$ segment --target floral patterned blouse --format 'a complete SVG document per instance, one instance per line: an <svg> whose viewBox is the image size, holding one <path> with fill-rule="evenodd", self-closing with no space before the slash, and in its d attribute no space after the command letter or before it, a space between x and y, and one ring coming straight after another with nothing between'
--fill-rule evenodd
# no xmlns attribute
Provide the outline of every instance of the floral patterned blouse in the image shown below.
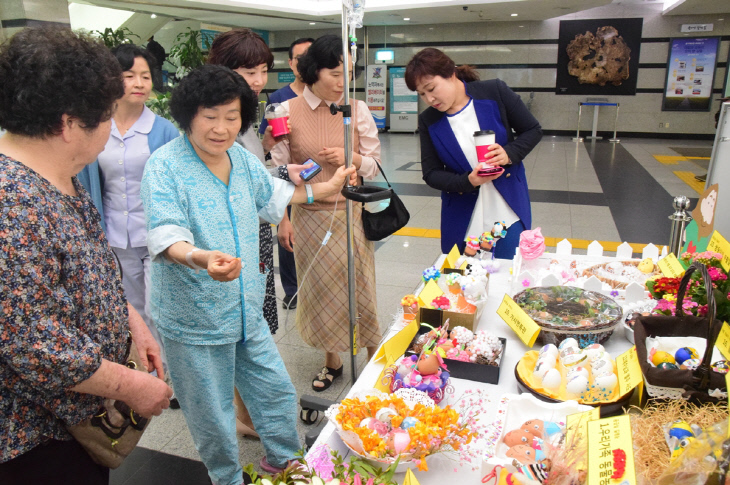
<svg viewBox="0 0 730 485"><path fill-rule="evenodd" d="M50 439L71 440L64 426L76 424L90 417L101 406L102 398L68 390L93 375L101 364L101 358L121 363L126 353L128 318L121 278L116 269L116 263L100 225L100 217L89 195L75 178L76 197L63 194L39 174L17 161L0 154L0 463L14 458Z"/></svg>

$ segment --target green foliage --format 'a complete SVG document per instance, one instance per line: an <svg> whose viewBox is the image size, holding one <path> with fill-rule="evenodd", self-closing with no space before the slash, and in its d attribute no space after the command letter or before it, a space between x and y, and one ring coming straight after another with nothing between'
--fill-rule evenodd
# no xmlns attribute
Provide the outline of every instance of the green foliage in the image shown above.
<svg viewBox="0 0 730 485"><path fill-rule="evenodd" d="M169 104L171 97L171 92L164 93L158 93L156 98L150 98L146 103L147 107L156 114L175 123L175 122L171 115L170 110Z"/></svg>
<svg viewBox="0 0 730 485"><path fill-rule="evenodd" d="M122 44L133 44L134 42L130 37L135 37L141 41L140 37L135 34L129 29L126 27L122 27L115 30L107 28L102 32L98 30L92 31L92 34L96 34L109 49L116 47Z"/></svg>
<svg viewBox="0 0 730 485"><path fill-rule="evenodd" d="M337 451L331 450L333 468L333 477L325 479L317 476L317 474L307 466L303 452L297 453L298 461L294 462L281 472L273 476L267 475L261 476L255 472L252 463L242 468L251 478L251 485L286 485L325 484L338 483L344 485L353 484L355 474L359 474L361 478L361 483L365 484L372 477L374 485L397 485L397 482L393 479L399 460L385 469L373 465L362 458L352 454L347 462Z"/></svg>
<svg viewBox="0 0 730 485"><path fill-rule="evenodd" d="M201 66L205 63L206 57L201 47L200 38L202 33L198 30L193 30L188 27L188 32L182 32L175 38L175 43L171 49L168 61L176 67L176 75L179 80L191 70Z"/></svg>

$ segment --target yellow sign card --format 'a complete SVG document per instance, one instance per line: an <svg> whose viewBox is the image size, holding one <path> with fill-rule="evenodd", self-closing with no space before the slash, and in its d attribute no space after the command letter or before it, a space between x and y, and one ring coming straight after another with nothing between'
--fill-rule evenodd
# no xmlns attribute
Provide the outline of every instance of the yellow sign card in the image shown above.
<svg viewBox="0 0 730 485"><path fill-rule="evenodd" d="M629 415L622 415L614 417L587 422L588 448L588 485L635 485L636 481L633 452L632 433ZM626 461L622 463L624 456Z"/></svg>
<svg viewBox="0 0 730 485"><path fill-rule="evenodd" d="M403 484L404 485L420 485L419 482L416 477L411 468L407 469Z"/></svg>
<svg viewBox="0 0 730 485"><path fill-rule="evenodd" d="M505 295L502 302L498 308L497 313L528 347L532 347L541 329L530 316L519 307L509 295Z"/></svg>
<svg viewBox="0 0 730 485"><path fill-rule="evenodd" d="M619 382L619 395L623 396L635 387L640 385L640 392L643 387L643 380L642 373L635 346L634 346L616 358L617 374Z"/></svg>
<svg viewBox="0 0 730 485"><path fill-rule="evenodd" d="M388 385L383 383L382 380L385 374L385 370L396 362L398 358L404 354L413 338L416 334L419 328L419 324L415 319L403 329L384 343L378 351L375 357L375 361L380 361L384 364L384 368L377 380L374 387L384 392L389 393Z"/></svg>
<svg viewBox="0 0 730 485"><path fill-rule="evenodd" d="M443 267L455 269L457 260L459 259L461 255L456 244L455 244L447 255L445 259L444 265Z"/></svg>
<svg viewBox="0 0 730 485"><path fill-rule="evenodd" d="M729 392L728 393L728 406L730 409L730 373L726 374L726 388ZM730 418L728 421L728 432L727 437L730 438Z"/></svg>
<svg viewBox="0 0 730 485"><path fill-rule="evenodd" d="M707 247L707 250L719 253L722 255L722 259L721 264L726 271L730 271L730 243L716 231L714 231L710 240Z"/></svg>
<svg viewBox="0 0 730 485"><path fill-rule="evenodd" d="M685 272L684 268L674 254L675 253L669 253L667 256L658 261L657 265L661 271L664 276L670 278L680 278Z"/></svg>
<svg viewBox="0 0 730 485"><path fill-rule="evenodd" d="M716 342L716 346L722 354L726 359L730 360L730 325L728 322L724 322L720 331Z"/></svg>
<svg viewBox="0 0 730 485"><path fill-rule="evenodd" d="M426 307L431 308L431 303L435 298L444 294L437 284L434 280L429 280L428 282L418 296L420 307Z"/></svg>

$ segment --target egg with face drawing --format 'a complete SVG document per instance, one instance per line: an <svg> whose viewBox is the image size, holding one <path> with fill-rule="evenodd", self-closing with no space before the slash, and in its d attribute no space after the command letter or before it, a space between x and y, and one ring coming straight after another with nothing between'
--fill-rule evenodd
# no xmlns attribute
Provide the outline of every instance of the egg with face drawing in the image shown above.
<svg viewBox="0 0 730 485"><path fill-rule="evenodd" d="M509 448L506 453L506 457L513 458L521 463L525 465L533 464L537 462L537 451L530 446L526 445L517 445Z"/></svg>
<svg viewBox="0 0 730 485"><path fill-rule="evenodd" d="M513 430L505 434L503 441L508 447L512 447L518 445L524 444L525 445L532 446L532 442L535 437L534 435L521 429L516 429L518 430Z"/></svg>
<svg viewBox="0 0 730 485"><path fill-rule="evenodd" d="M522 424L520 427L523 431L531 434L536 437L541 439L543 437L544 429L544 421L537 419L532 419L534 420L529 420Z"/></svg>

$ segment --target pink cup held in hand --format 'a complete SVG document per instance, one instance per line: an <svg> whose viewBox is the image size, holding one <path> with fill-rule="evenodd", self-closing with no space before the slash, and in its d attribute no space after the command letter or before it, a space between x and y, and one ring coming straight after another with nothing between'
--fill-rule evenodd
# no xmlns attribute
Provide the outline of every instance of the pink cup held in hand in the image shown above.
<svg viewBox="0 0 730 485"><path fill-rule="evenodd" d="M495 144L495 133L490 130L482 130L474 133L474 137L476 145L477 157L478 162L484 162L488 161L489 155L489 146Z"/></svg>
<svg viewBox="0 0 730 485"><path fill-rule="evenodd" d="M272 136L277 137L288 134L290 133L287 122L288 118L286 111L282 105L278 103L272 103L266 107L265 117L272 128Z"/></svg>

